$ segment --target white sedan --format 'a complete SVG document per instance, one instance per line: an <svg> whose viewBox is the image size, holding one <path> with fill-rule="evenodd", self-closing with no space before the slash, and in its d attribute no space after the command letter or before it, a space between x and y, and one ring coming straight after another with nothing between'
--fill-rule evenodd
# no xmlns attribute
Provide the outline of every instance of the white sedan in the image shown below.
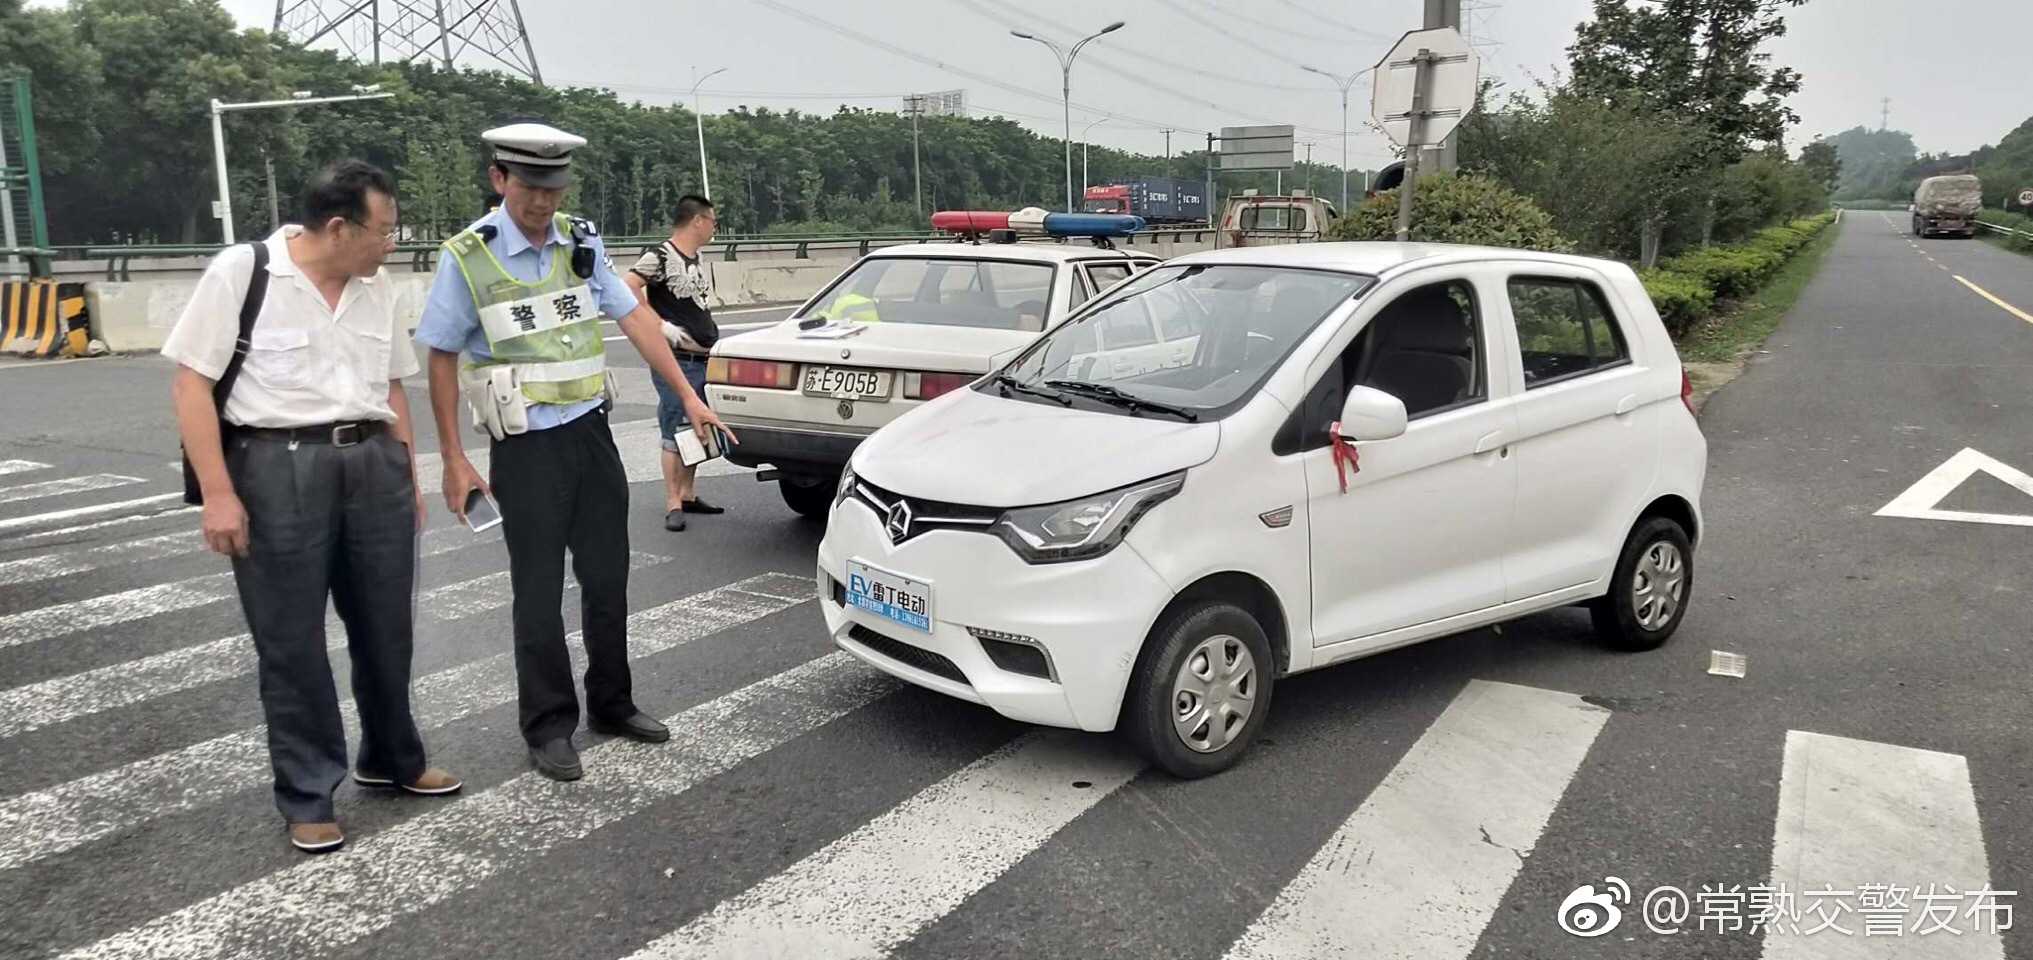
<svg viewBox="0 0 2033 960"><path fill-rule="evenodd" d="M772 470L786 504L803 516L823 517L830 506L841 467L864 438L921 403L966 386L1008 360L1097 294L1161 261L1153 255L1079 242L952 242L889 247L866 255L779 325L721 340L714 348L708 369L707 402L742 439L726 453L735 464ZM1137 338L1120 332L1114 347L1144 347L1149 366L1178 353L1179 343L1165 345L1160 331L1148 326ZM836 337L800 325L813 320L865 321L857 333Z"/></svg>
<svg viewBox="0 0 2033 960"><path fill-rule="evenodd" d="M880 670L1023 721L1095 731L1122 729L1152 762L1180 776L1203 776L1232 766L1258 734L1280 677L1568 605L1587 605L1604 643L1625 650L1653 649L1676 632L1691 599L1707 450L1676 349L1638 277L1623 263L1511 250L1422 244L1330 243L1213 251L1172 259L1122 284L982 380L912 411L861 446L844 474L816 566L829 639ZM1150 319L1192 350L1183 365L1117 361L1109 333Z"/></svg>

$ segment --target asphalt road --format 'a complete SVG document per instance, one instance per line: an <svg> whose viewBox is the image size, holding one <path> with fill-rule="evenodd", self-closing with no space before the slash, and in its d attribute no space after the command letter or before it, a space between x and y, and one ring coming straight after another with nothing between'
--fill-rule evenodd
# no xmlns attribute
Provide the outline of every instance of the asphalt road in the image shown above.
<svg viewBox="0 0 2033 960"><path fill-rule="evenodd" d="M1559 611L1298 677L1280 685L1265 741L1231 774L1188 784L1138 768L1109 737L1048 734L885 680L831 653L807 596L817 532L740 471L703 479L705 495L731 508L679 535L663 531L646 392L633 392L615 417L631 466L632 629L638 701L679 733L661 749L580 736L589 779L555 786L529 775L515 730L501 542L452 527L439 509L425 537L415 699L433 757L468 779L462 797L432 800L340 792L348 851L311 860L286 847L267 795L255 684L224 564L195 549L193 516L177 508L165 364L153 357L0 367L0 614L0 956L353 957L897 956L932 957L1648 957L2033 956L2033 933L1982 934L1957 912L1962 935L1865 936L1862 913L1839 916L1851 933L1760 937L1699 901L1678 935L1647 930L1641 904L1658 887L1747 889L1791 877L1857 894L1867 885L2033 887L2033 755L2023 618L2033 557L2033 497L1985 473L1921 484L1944 463L2033 469L2033 326L1955 278L2033 311L2033 261L1969 240L1910 241L1891 217L1849 215L1821 274L1751 368L1703 409L1711 465L1693 606L1675 642L1647 655L1602 652L1580 611ZM1563 932L1555 916L1576 887L1612 876L1635 891L1615 930L1591 939ZM1743 678L1710 675L1711 650L1744 655Z"/></svg>

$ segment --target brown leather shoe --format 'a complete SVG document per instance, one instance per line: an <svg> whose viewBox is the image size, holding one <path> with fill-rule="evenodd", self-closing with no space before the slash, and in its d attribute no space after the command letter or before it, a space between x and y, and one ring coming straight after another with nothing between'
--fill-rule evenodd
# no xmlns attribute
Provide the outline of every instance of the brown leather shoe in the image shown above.
<svg viewBox="0 0 2033 960"><path fill-rule="evenodd" d="M333 821L289 823L287 830L290 842L299 849L312 854L325 853L339 848L344 842L344 837L337 823Z"/></svg>
<svg viewBox="0 0 2033 960"><path fill-rule="evenodd" d="M406 784L397 784L392 779L373 776L355 770L354 780L363 786L383 788L399 788L410 793L422 795L446 795L458 792L463 785L462 781L440 768L429 767L415 780Z"/></svg>

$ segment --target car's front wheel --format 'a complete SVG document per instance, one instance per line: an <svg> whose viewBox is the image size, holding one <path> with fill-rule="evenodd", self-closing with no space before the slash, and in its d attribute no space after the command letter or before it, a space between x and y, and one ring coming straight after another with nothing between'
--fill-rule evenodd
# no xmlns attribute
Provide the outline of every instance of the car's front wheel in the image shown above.
<svg viewBox="0 0 2033 960"><path fill-rule="evenodd" d="M780 493L787 505L794 511L807 518L823 520L827 516L838 488L837 481L813 477L784 475L778 482Z"/></svg>
<svg viewBox="0 0 2033 960"><path fill-rule="evenodd" d="M1594 626L1600 640L1612 648L1630 651L1650 650L1661 646L1671 637L1684 617L1693 586L1693 551L1685 530L1676 521L1653 516L1639 523L1628 537L1615 568L1608 594L1591 603Z"/></svg>
<svg viewBox="0 0 2033 960"><path fill-rule="evenodd" d="M1235 764L1253 743L1269 709L1275 664L1268 639L1255 618L1237 605L1204 601L1171 612L1152 634L1134 670L1124 705L1123 729L1135 747L1151 763L1181 778L1196 778L1218 773Z"/></svg>

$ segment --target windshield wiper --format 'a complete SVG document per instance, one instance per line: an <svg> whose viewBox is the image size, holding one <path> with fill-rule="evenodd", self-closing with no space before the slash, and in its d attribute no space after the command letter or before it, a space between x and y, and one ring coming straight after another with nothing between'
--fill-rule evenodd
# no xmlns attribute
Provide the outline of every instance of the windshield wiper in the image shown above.
<svg viewBox="0 0 2033 960"><path fill-rule="evenodd" d="M1039 397L1065 406L1071 406L1073 400L1059 393L1031 386L1017 380L1008 374L1004 373L994 377L992 382L1001 388L1006 397L1011 391Z"/></svg>
<svg viewBox="0 0 2033 960"><path fill-rule="evenodd" d="M1047 380L1045 385L1062 391L1084 395L1130 409L1133 413L1139 408L1175 416L1190 422L1198 422L1198 414L1185 408L1161 403L1135 396L1109 385L1067 380Z"/></svg>

